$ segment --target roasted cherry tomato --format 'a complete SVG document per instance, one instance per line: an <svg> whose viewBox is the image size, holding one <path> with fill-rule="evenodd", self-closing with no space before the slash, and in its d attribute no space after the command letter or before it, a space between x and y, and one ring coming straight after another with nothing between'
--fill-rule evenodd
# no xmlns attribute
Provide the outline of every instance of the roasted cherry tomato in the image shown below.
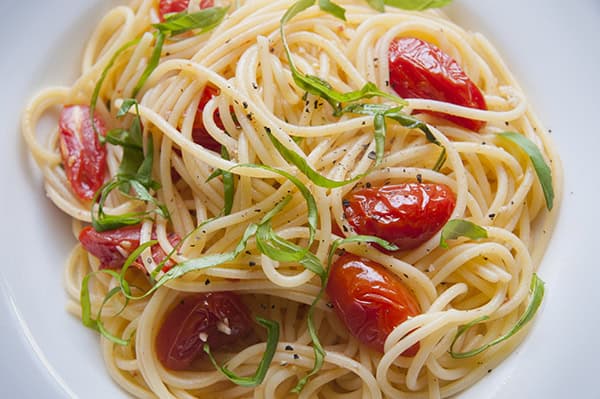
<svg viewBox="0 0 600 399"><path fill-rule="evenodd" d="M98 134L93 131L89 106L81 105L70 105L64 107L60 113L59 126L60 133L59 138L59 146L66 176L74 193L82 200L91 200L96 192L103 184L107 168L106 161L106 150L99 140L97 134L106 135L106 129L103 121L96 115L94 119Z"/></svg>
<svg viewBox="0 0 600 399"><path fill-rule="evenodd" d="M86 227L79 233L79 240L85 249L101 261L100 269L120 269L129 255L140 245L140 225L136 226L130 226L108 231L100 232L95 231L92 227ZM151 251L153 259L156 264L160 264L167 256L160 246L157 244L151 247ZM179 236L172 232L168 237L169 242L174 246L178 244L180 240ZM176 264L169 258L163 266L162 270L166 272ZM142 260L138 258L132 265L144 271L145 271ZM157 235L153 234L151 238L155 239Z"/></svg>
<svg viewBox="0 0 600 399"><path fill-rule="evenodd" d="M205 129L202 119L202 112L209 101L215 96L219 94L219 89L213 86L207 85L203 91L198 105L198 109L194 123L192 133L192 138L194 142L210 150L221 153L221 144L214 139ZM218 110L214 115L214 119L216 124L219 128L224 129Z"/></svg>
<svg viewBox="0 0 600 399"><path fill-rule="evenodd" d="M333 263L330 270L326 290L335 311L353 336L365 345L382 353L385 341L393 329L408 319L421 313L420 306L410 291L396 276L374 261L346 253ZM416 344L404 352L404 356L414 356L420 347Z"/></svg>
<svg viewBox="0 0 600 399"><path fill-rule="evenodd" d="M160 0L159 7L159 11L161 20L164 20L164 16L171 13L178 13L186 10L189 4L189 0ZM202 9L209 8L214 6L214 0L200 0L200 8Z"/></svg>
<svg viewBox="0 0 600 399"><path fill-rule="evenodd" d="M212 350L222 348L248 336L252 331L252 322L250 318L250 312L237 295L231 292L213 292L215 293L198 294L185 297L168 313L159 331L155 341L158 358L166 368L174 370L181 370L189 368L192 362L203 354L203 344L207 342Z"/></svg>
<svg viewBox="0 0 600 399"><path fill-rule="evenodd" d="M343 200L344 212L348 222L358 234L376 236L395 244L401 250L413 249L433 237L443 226L447 222L453 211L456 203L456 197L449 187L442 184L407 183L403 184L362 189L352 192Z"/></svg>
<svg viewBox="0 0 600 399"><path fill-rule="evenodd" d="M473 83L455 60L435 46L431 44L416 38L400 38L391 42L389 52L390 85L402 97L431 99L451 103L462 106L486 110L487 106L483 95L477 86ZM481 121L458 117L446 114L427 111L423 111L441 117L473 131L479 131L486 123Z"/></svg>

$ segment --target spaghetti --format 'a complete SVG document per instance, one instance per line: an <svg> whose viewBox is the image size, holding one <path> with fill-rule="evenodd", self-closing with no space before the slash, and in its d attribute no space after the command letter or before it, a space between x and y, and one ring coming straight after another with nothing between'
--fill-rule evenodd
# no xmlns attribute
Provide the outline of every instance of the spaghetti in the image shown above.
<svg viewBox="0 0 600 399"><path fill-rule="evenodd" d="M135 215L131 236L99 257L80 243L71 251L65 272L70 311L79 316L86 311L82 299L88 294L93 316L100 311L103 353L109 374L126 391L138 398L244 397L273 398L294 396L290 391L314 369L297 394L299 398L380 398L384 397L445 398L465 390L506 357L525 335L521 333L502 340L533 306L529 289L555 223L563 184L559 159L551 142L498 53L482 35L463 31L438 10L406 11L387 6L382 13L359 1L341 1L346 20L313 6L291 15L292 0L253 0L223 10L222 21L210 2L190 2L183 14L209 17L189 30L165 26L174 20L165 1L137 0L109 11L96 28L83 55L81 75L71 87L49 88L34 96L23 116L23 134L43 174L48 197L73 220L73 232L80 240L89 223L110 232L103 215ZM345 198L358 189L419 181L446 185L457 197L449 219L467 222L485 232L480 238L451 233L440 246L440 230L412 249L389 251L360 240L343 243L344 250L382 265L408 288L422 312L393 327L381 353L357 341L331 309L331 300L321 293L325 279L299 259L284 261L268 256L251 226L269 226L274 235L299 248L308 248L311 258L327 269L337 239L357 235L345 215ZM164 367L157 354L156 340L163 323L177 303L197 293L229 292L238 294L251 315L277 323L281 333L263 382L256 387L233 383L202 354L183 372ZM458 63L483 94L485 108L417 97L400 100L390 85L389 44L406 36L434 45ZM94 129L109 142L97 144L106 151L105 184L92 200L77 195L71 179L72 165L60 153L72 154L70 144L63 144L65 127L44 133L37 127L42 116L68 104L90 104L97 88ZM265 331L258 327L242 345L213 349L216 361L239 375L254 374L268 346ZM357 92L371 81L374 95L363 96L353 112L342 112L330 100L298 82L298 76L317 76L327 89L339 93ZM113 180L124 173L123 159L133 159L131 141L134 129L139 129L142 149L134 172L139 180ZM219 259L207 267L197 267L172 279L160 279L199 259ZM131 267L123 274L129 294L143 299L125 301L119 271L126 258ZM311 323L323 349L323 367L315 367L316 352ZM69 120L80 132L86 108L79 108ZM99 272L114 260L114 274ZM418 343L418 352L408 357L404 351ZM548 183L556 196L554 208L549 200ZM462 125L459 120L476 121L476 129ZM231 333L229 325L219 325L219 332ZM541 163L551 168L543 179ZM363 104L381 105L377 112Z"/></svg>

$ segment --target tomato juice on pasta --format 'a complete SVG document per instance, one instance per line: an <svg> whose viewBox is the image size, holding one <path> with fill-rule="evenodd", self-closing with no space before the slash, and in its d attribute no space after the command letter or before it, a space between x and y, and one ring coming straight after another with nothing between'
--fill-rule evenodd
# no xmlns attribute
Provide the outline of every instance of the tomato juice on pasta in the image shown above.
<svg viewBox="0 0 600 399"><path fill-rule="evenodd" d="M543 297L544 285L536 272L557 217L562 191L562 173L557 152L520 88L495 49L481 34L468 32L448 20L440 8L450 1L271 1L222 2L209 0L138 0L114 8L101 18L83 53L81 76L69 87L50 87L35 95L23 113L22 133L43 175L48 197L71 218L77 242L68 259L65 274L69 310L99 334L108 374L128 393L138 398L287 398L393 398L446 398L467 389L501 361L519 344ZM37 122L54 109L59 113L55 129L41 132Z"/></svg>

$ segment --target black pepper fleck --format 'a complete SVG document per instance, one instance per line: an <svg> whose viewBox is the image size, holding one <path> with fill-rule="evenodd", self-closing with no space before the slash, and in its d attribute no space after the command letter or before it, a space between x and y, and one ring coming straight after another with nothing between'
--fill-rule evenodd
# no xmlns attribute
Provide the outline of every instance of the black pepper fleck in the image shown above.
<svg viewBox="0 0 600 399"><path fill-rule="evenodd" d="M417 174L416 176L416 180L417 178L418 183L422 183L422 176L421 174Z"/></svg>
<svg viewBox="0 0 600 399"><path fill-rule="evenodd" d="M295 360L296 358L296 360L300 358L301 357L297 354L294 354L293 356Z"/></svg>
<svg viewBox="0 0 600 399"><path fill-rule="evenodd" d="M286 345L285 348L286 351L292 351L295 349L290 345Z"/></svg>
<svg viewBox="0 0 600 399"><path fill-rule="evenodd" d="M204 285L209 285L210 284L210 280L207 278L204 283L206 284Z"/></svg>
<svg viewBox="0 0 600 399"><path fill-rule="evenodd" d="M252 267L256 266L256 262L252 261L250 261L249 264L250 267Z"/></svg>
<svg viewBox="0 0 600 399"><path fill-rule="evenodd" d="M370 153L369 151L368 158L372 160L376 160L376 155L375 151L371 151Z"/></svg>
<svg viewBox="0 0 600 399"><path fill-rule="evenodd" d="M345 198L342 202L342 204L345 208L346 207L350 206L350 201L346 199Z"/></svg>

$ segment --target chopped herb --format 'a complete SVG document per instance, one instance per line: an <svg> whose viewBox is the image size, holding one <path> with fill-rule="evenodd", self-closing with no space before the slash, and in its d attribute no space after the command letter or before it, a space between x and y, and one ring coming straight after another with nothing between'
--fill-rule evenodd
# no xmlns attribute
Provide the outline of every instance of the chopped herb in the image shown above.
<svg viewBox="0 0 600 399"><path fill-rule="evenodd" d="M487 238L487 230L480 226L470 221L459 219L454 219L449 221L448 221L442 230L440 240L440 247L444 248L448 248L447 240L455 239L461 237L466 237L473 239Z"/></svg>

